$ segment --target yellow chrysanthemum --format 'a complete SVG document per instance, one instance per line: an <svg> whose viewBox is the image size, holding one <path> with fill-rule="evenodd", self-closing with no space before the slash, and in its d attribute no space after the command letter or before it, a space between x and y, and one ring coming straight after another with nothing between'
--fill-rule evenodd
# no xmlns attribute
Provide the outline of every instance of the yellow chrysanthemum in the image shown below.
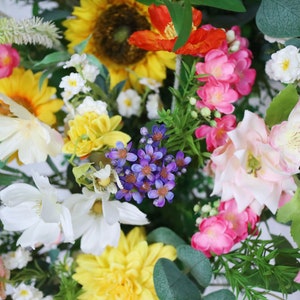
<svg viewBox="0 0 300 300"><path fill-rule="evenodd" d="M48 86L48 79L44 80L43 85L39 88L39 81L42 74L40 72L35 74L30 70L26 70L22 68L15 68L11 76L0 79L0 92L24 107L31 113L43 122L49 125L55 124L56 120L55 114L63 105L63 101L59 99L55 98L56 88ZM8 105L0 100L0 114L9 116L11 113Z"/></svg>
<svg viewBox="0 0 300 300"><path fill-rule="evenodd" d="M120 131L116 130L120 124L122 119L119 115L109 118L109 116L105 114L100 115L94 112L88 112L82 115L76 115L74 119L69 121L69 126L70 128L67 133L68 137L63 148L64 153L74 154L80 158L89 154L93 151L98 150L106 146L115 147L117 142L120 141L125 145L130 141L130 136Z"/></svg>
<svg viewBox="0 0 300 300"><path fill-rule="evenodd" d="M155 292L153 277L153 272L154 266L158 259L163 257L173 260L176 258L176 251L174 247L156 243L149 245L146 241L146 237L143 229L139 227L135 227L126 237L122 232L119 243L118 248L107 247L101 256L82 254L77 257L77 262L78 266L74 275L74 279L82 285L83 292L78 299L83 300L98 300L102 299L121 300L147 300L158 299Z"/></svg>
<svg viewBox="0 0 300 300"><path fill-rule="evenodd" d="M90 39L84 51L95 55L108 69L110 73L112 86L123 80L127 80L127 87L131 87L138 88L137 80L140 78L151 78L161 82L166 78L166 67L173 69L175 68L175 54L163 51L152 52L143 50L129 44L127 40L132 33L139 30L151 29L151 25L148 12L148 7L133 0L80 0L81 7L75 7L73 13L74 18L67 19L63 24L67 29L65 32L66 39L70 41L68 48L72 53L76 45L90 37Z"/></svg>

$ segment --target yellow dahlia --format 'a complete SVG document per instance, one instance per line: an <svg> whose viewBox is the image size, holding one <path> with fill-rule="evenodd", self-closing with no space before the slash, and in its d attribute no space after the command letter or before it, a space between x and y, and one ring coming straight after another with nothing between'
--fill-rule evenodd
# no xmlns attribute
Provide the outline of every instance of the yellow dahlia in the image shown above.
<svg viewBox="0 0 300 300"><path fill-rule="evenodd" d="M115 147L117 142L120 141L124 144L128 143L130 139L130 136L120 131L116 130L120 124L122 119L119 115L109 118L109 116L105 114L100 115L94 112L87 112L82 115L76 115L74 119L69 121L68 125L70 127L67 133L67 137L63 148L64 153L74 154L80 158L89 154L93 151L98 150L106 146Z"/></svg>
<svg viewBox="0 0 300 300"><path fill-rule="evenodd" d="M152 28L148 11L148 7L133 0L80 0L80 7L75 7L72 14L74 17L67 20L62 24L66 27L65 35L66 39L70 41L68 48L70 52L74 52L74 47L89 37L91 37L84 51L95 55L108 69L110 73L112 86L123 80L127 80L127 87L131 87L138 88L137 80L141 78L151 78L160 82L164 80L166 76L166 67L173 69L175 68L175 55L172 53L161 51L154 52L146 51L129 44L127 40L133 32L141 30L149 30Z"/></svg>
<svg viewBox="0 0 300 300"><path fill-rule="evenodd" d="M148 245L144 231L141 227L136 227L126 236L121 232L121 237L117 248L107 247L101 256L97 256L85 254L80 254L76 261L78 266L74 275L74 279L82 285L83 292L78 299L83 300L117 299L120 300L147 300L158 299L155 292L153 277L153 272L154 266L158 259L163 257L173 260L176 258L176 251L174 247L156 243Z"/></svg>
<svg viewBox="0 0 300 300"><path fill-rule="evenodd" d="M40 120L49 125L55 124L56 120L55 112L57 112L63 105L63 101L59 99L55 98L56 88L48 86L48 79L44 80L43 85L39 88L39 81L42 74L40 72L35 74L30 70L26 70L22 68L15 68L11 76L0 79L0 93L4 94L26 109ZM13 114L10 111L9 106L0 100L0 115L4 115L9 116Z"/></svg>

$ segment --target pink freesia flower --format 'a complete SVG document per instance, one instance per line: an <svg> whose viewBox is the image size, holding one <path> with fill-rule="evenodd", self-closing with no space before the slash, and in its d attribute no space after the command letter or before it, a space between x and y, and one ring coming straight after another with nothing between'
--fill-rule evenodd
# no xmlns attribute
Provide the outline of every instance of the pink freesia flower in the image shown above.
<svg viewBox="0 0 300 300"><path fill-rule="evenodd" d="M294 280L295 281L293 282L300 283L300 270Z"/></svg>
<svg viewBox="0 0 300 300"><path fill-rule="evenodd" d="M5 44L0 45L0 78L2 78L10 76L14 68L18 66L20 61L20 57L19 54L16 49L12 48L11 45Z"/></svg>
<svg viewBox="0 0 300 300"><path fill-rule="evenodd" d="M230 55L230 61L235 63L234 73L236 74L238 79L237 81L233 83L233 85L237 92L242 96L248 95L251 91L256 77L256 73L255 69L250 68L252 60L251 59L252 54L248 49L244 49L236 52Z"/></svg>
<svg viewBox="0 0 300 300"><path fill-rule="evenodd" d="M215 149L211 157L213 171L215 175L215 180L212 194L221 196L221 200L225 201L235 197L239 213L250 206L257 215L261 214L262 209L266 206L275 214L283 191L292 191L296 189L295 183L290 175L285 173L280 164L280 153L269 144L269 134L263 119L249 111L245 111L244 119L240 122L236 128L228 133L228 140L225 145Z"/></svg>
<svg viewBox="0 0 300 300"><path fill-rule="evenodd" d="M299 172L300 160L300 100L294 108L290 114L287 121L284 121L280 124L273 126L271 130L270 137L270 142L272 146L280 151L281 155L281 163L286 172L290 174L295 174Z"/></svg>
<svg viewBox="0 0 300 300"><path fill-rule="evenodd" d="M211 257L212 253L218 255L224 254L230 251L234 244L234 240L236 236L235 232L230 228L230 223L224 219L214 216L209 218L203 219L199 226L199 232L195 233L192 237L191 244L194 249L201 251L208 257Z"/></svg>
<svg viewBox="0 0 300 300"><path fill-rule="evenodd" d="M220 146L224 145L227 139L227 132L233 130L236 126L236 117L233 115L226 115L221 118L217 118L215 119L216 125L217 126L213 127L206 125L202 125L198 128L195 131L195 136L199 139L206 137L206 141L207 149L210 153L211 152L216 148Z"/></svg>
<svg viewBox="0 0 300 300"><path fill-rule="evenodd" d="M234 107L231 103L237 101L239 97L238 93L233 89L231 88L229 83L223 83L220 81L216 81L211 79L203 86L197 91L198 96L202 99L203 105L211 109L216 109L220 112L226 114L230 114L234 111Z"/></svg>
<svg viewBox="0 0 300 300"><path fill-rule="evenodd" d="M200 62L196 64L196 73L202 75L199 79L201 81L207 81L211 76L218 81L220 81L228 83L237 81L237 76L234 72L235 66L235 62L229 60L228 55L221 50L217 49L208 52L205 56L204 62Z"/></svg>
<svg viewBox="0 0 300 300"><path fill-rule="evenodd" d="M218 216L228 221L231 225L231 229L235 232L236 236L234 242L237 243L245 239L247 236L255 231L256 225L260 218L253 212L251 208L247 207L244 211L239 212L235 199L230 200L221 202L219 208L219 212Z"/></svg>

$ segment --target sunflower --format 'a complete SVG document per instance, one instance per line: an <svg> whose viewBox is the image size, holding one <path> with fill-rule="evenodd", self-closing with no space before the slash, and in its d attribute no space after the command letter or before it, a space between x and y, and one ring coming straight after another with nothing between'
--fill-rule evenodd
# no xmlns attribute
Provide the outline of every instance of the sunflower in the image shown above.
<svg viewBox="0 0 300 300"><path fill-rule="evenodd" d="M135 46L129 44L127 40L133 32L143 30L149 30L152 28L148 12L148 7L133 0L81 0L81 6L74 8L73 14L74 18L67 19L63 24L66 28L65 35L66 39L70 41L68 48L70 52L74 52L74 47L83 41L90 37L84 51L94 55L108 68L111 78L111 86L115 86L119 82L123 80L127 80L127 87L139 88L138 80L141 78L151 78L161 82L166 78L166 68L175 69L175 54L163 51L146 51Z"/></svg>
<svg viewBox="0 0 300 300"><path fill-rule="evenodd" d="M56 98L54 96L56 92L56 88L48 86L48 79L44 80L43 85L39 88L39 83L42 73L38 73L34 74L31 70L26 70L22 68L15 68L11 76L0 79L0 93L4 94L26 109L40 120L50 126L56 123L56 118L54 113L58 111L63 105L63 101ZM0 100L0 115L12 116L12 114L7 104Z"/></svg>
<svg viewBox="0 0 300 300"><path fill-rule="evenodd" d="M117 248L111 247L107 247L101 256L97 256L86 254L82 254L78 256L76 261L78 265L73 278L82 285L83 293L77 298L81 300L108 299L141 300L145 299L149 300L158 299L156 295L153 280L153 272L154 266L158 259L163 257L173 260L176 258L176 249L172 246L164 245L161 243L155 243L150 245L146 242L146 238L143 228L136 227L125 236L122 232L119 243Z"/></svg>

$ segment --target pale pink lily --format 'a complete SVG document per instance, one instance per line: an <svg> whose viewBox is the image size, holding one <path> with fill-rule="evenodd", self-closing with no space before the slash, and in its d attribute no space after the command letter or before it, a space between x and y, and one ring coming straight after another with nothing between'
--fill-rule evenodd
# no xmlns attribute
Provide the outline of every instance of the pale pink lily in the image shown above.
<svg viewBox="0 0 300 300"><path fill-rule="evenodd" d="M244 119L238 124L237 128L228 133L229 138L225 145L215 149L211 156L212 162L212 167L215 177L213 194L221 196L221 200L225 201L235 197L238 207L238 211L244 211L249 205L258 216L262 210L266 205L274 215L278 207L281 196L284 191L294 191L296 187L292 177L284 171L280 165L280 153L269 144L269 133L263 119L248 111L245 111Z"/></svg>

